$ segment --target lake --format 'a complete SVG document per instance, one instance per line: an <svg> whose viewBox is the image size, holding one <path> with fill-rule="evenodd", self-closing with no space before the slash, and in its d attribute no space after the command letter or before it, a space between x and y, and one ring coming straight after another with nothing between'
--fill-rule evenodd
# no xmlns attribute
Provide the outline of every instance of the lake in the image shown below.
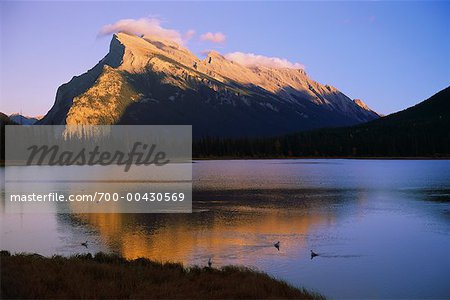
<svg viewBox="0 0 450 300"><path fill-rule="evenodd" d="M44 255L81 253L103 251L118 253L128 258L146 257L157 260L182 262L186 265L206 265L210 256L215 267L231 264L248 266L264 271L275 277L333 298L450 298L450 160L322 160L307 159L303 160L250 160L196 161L193 165L193 214L90 214L78 215L56 214L7 214L1 207L1 249L17 252L36 252ZM310 249L320 255L311 260ZM87 240L90 244L86 250L80 243ZM272 245L278 240L281 244L279 251ZM4 167L0 176L4 177Z"/></svg>

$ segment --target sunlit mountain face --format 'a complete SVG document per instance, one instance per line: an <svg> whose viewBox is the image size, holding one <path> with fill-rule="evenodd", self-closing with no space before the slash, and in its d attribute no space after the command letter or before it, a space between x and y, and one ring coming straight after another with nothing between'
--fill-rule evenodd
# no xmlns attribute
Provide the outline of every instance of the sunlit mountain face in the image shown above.
<svg viewBox="0 0 450 300"><path fill-rule="evenodd" d="M339 126L362 123L378 118L379 115L366 106L361 100L353 101L337 89L329 85L324 85L312 80L301 67L295 68L245 65L225 57L214 51L210 52L205 59L199 59L186 48L173 42L152 36L140 36L118 33L112 39L109 52L99 63L86 73L76 77L59 88L54 105L39 124L192 124L194 137L211 136L269 136L322 127Z"/></svg>

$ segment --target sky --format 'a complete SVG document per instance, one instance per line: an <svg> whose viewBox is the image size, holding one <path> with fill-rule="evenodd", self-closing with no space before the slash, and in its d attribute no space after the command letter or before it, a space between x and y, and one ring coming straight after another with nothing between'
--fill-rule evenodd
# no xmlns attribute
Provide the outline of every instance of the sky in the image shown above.
<svg viewBox="0 0 450 300"><path fill-rule="evenodd" d="M360 98L378 113L387 114L407 108L427 98L450 84L450 2L278 2L267 1L229 2L83 2L33 2L1 1L0 9L0 111L9 114L17 112L30 116L43 115L53 106L57 87L91 68L107 53L113 31L142 26L157 34L165 34L182 43L200 57L204 51L213 49L246 62L304 68L311 78L321 83L333 85L351 98Z"/></svg>

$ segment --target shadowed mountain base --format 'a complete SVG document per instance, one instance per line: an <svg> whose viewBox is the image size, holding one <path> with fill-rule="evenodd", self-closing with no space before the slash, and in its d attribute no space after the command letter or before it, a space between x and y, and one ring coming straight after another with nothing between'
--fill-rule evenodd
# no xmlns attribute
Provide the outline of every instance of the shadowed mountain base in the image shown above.
<svg viewBox="0 0 450 300"><path fill-rule="evenodd" d="M193 156L197 158L278 158L301 157L325 157L329 158L346 157L421 157L450 158L450 86L420 103L407 109L367 123L349 127L323 129L297 133L278 137L253 139L249 138L236 139L206 138L195 140L193 146Z"/></svg>

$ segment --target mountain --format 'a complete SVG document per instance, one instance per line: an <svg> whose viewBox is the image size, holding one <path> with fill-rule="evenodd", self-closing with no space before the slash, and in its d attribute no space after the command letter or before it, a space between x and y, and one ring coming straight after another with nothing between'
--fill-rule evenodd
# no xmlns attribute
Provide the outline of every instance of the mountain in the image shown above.
<svg viewBox="0 0 450 300"><path fill-rule="evenodd" d="M193 124L194 137L211 136L233 137L246 136L271 136L315 128L341 126L362 123L379 118L378 114L371 110L360 100L353 101L337 89L329 85L323 85L310 79L303 69L277 68L258 66L244 66L228 59L213 50L202 61L184 47L173 42L150 36L140 37L123 33L113 35L108 54L93 68L58 88L55 103L48 113L38 124Z"/></svg>
<svg viewBox="0 0 450 300"><path fill-rule="evenodd" d="M450 86L449 86L427 99L414 106L393 114L389 115L367 124L365 126L369 125L374 126L382 126L393 125L409 127L419 127L442 124L444 129L449 129L450 113ZM436 127L435 130L440 128Z"/></svg>
<svg viewBox="0 0 450 300"><path fill-rule="evenodd" d="M17 114L11 114L9 117L9 119L18 124L25 125L32 125L36 123L41 118L37 117L33 117L25 116L15 113Z"/></svg>
<svg viewBox="0 0 450 300"><path fill-rule="evenodd" d="M16 123L10 119L7 115L1 112L0 113L0 163L2 164L5 157L5 125L16 125Z"/></svg>
<svg viewBox="0 0 450 300"><path fill-rule="evenodd" d="M5 114L1 112L0 113L0 124L1 126L8 125L15 125L18 123L16 123L12 120Z"/></svg>
<svg viewBox="0 0 450 300"><path fill-rule="evenodd" d="M422 102L404 110L364 124L348 127L322 129L282 136L276 138L258 139L218 139L206 138L194 143L193 148L193 156L198 157L218 156L239 157L284 157L288 156L343 157L450 157L450 86Z"/></svg>

